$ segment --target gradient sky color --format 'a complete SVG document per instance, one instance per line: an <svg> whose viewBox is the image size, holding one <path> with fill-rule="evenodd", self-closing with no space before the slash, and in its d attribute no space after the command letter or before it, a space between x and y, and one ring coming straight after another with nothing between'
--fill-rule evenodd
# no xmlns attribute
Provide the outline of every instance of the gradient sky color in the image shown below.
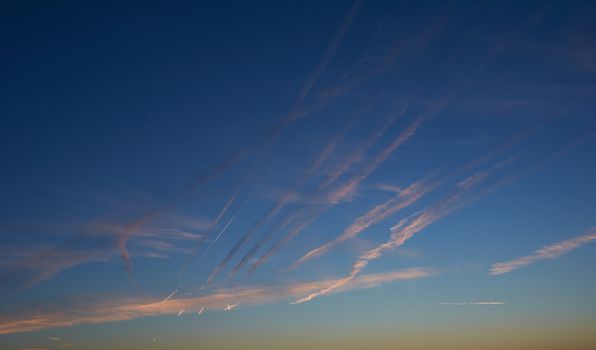
<svg viewBox="0 0 596 350"><path fill-rule="evenodd" d="M596 349L596 185L596 3L573 1L432 1L68 2L21 2L2 5L0 132L2 171L0 177L0 349L337 349Z"/></svg>

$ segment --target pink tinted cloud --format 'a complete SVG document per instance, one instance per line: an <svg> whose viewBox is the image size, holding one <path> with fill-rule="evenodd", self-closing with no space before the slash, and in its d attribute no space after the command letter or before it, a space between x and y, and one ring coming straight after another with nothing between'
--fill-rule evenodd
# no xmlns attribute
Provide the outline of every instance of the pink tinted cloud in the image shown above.
<svg viewBox="0 0 596 350"><path fill-rule="evenodd" d="M292 299L312 292L330 284L334 280L312 281L270 285L256 285L245 287L219 290L209 294L197 297L173 298L165 300L150 298L135 299L131 298L105 301L78 306L63 307L59 310L42 310L36 309L30 312L24 311L17 315L4 315L0 317L0 334L5 334L34 331L43 329L59 327L67 327L79 324L112 322L158 315L178 315L182 309L194 314L209 310L230 311L238 305L247 306L275 303L288 299ZM334 291L339 292L377 287L383 284L398 281L425 278L433 275L435 271L425 268L411 268L360 276Z"/></svg>
<svg viewBox="0 0 596 350"><path fill-rule="evenodd" d="M403 190L396 196L383 203L378 205L358 218L338 236L334 239L310 251L293 264L290 268L295 268L304 263L314 258L324 254L339 244L356 237L365 230L399 211L411 205L432 189L432 186L426 185L421 181L413 184Z"/></svg>
<svg viewBox="0 0 596 350"><path fill-rule="evenodd" d="M293 303L298 304L310 301L318 297L327 295L348 284L365 269L370 261L378 259L385 251L398 248L414 235L421 231L434 222L460 208L464 205L463 196L469 191L484 181L490 175L512 161L511 158L494 165L488 169L476 173L464 179L458 183L454 191L436 204L411 217L401 220L398 224L391 228L391 234L389 240L361 254L352 265L350 273L345 277L335 281L324 288L305 297L298 299Z"/></svg>
<svg viewBox="0 0 596 350"><path fill-rule="evenodd" d="M492 264L490 271L490 275L498 275L505 274L517 269L531 264L538 261L546 259L554 259L582 246L596 240L596 227L594 227L589 230L590 233L576 237L554 244L545 246L535 251L531 254L513 260Z"/></svg>

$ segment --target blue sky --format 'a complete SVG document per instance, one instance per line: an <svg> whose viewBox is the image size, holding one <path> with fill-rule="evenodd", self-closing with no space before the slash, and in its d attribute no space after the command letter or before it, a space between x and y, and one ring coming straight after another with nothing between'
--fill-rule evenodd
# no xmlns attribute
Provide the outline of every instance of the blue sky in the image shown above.
<svg viewBox="0 0 596 350"><path fill-rule="evenodd" d="M112 348L225 348L314 347L443 348L447 345L475 348L591 347L596 341L589 329L596 323L595 229L596 122L594 118L596 7L590 2L339 1L320 2L283 2L21 3L2 6L2 42L0 220L0 346L7 349Z"/></svg>

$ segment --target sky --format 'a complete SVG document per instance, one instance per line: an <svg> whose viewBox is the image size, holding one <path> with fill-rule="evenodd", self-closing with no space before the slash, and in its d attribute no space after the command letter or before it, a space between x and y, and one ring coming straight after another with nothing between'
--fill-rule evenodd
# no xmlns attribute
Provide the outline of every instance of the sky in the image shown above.
<svg viewBox="0 0 596 350"><path fill-rule="evenodd" d="M357 1L21 2L1 4L0 157L0 348L20 350L95 349L362 349L591 349L596 347L596 185L596 3L587 1Z"/></svg>

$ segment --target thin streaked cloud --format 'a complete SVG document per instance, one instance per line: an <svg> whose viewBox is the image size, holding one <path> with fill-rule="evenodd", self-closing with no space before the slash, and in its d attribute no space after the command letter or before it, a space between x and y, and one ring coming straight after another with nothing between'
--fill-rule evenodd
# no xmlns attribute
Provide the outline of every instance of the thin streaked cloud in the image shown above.
<svg viewBox="0 0 596 350"><path fill-rule="evenodd" d="M385 251L398 248L414 235L421 231L434 222L460 208L464 205L463 198L469 191L484 181L488 176L497 171L511 162L513 158L510 158L498 163L487 169L467 177L458 183L454 191L442 200L410 218L403 219L398 224L391 228L391 235L388 241L380 245L361 254L352 265L352 269L347 276L336 281L325 288L293 302L298 304L310 301L318 297L327 295L339 288L350 282L366 268L370 261L378 259Z"/></svg>
<svg viewBox="0 0 596 350"><path fill-rule="evenodd" d="M507 303L503 301L476 301L474 302L438 302L434 304L439 305L446 305L457 306L476 305L504 305Z"/></svg>
<svg viewBox="0 0 596 350"><path fill-rule="evenodd" d="M431 190L432 186L427 183L423 180L413 184L399 192L397 196L383 203L378 205L363 215L358 218L337 237L333 240L310 251L303 256L291 266L291 269L297 268L300 265L316 257L324 254L339 244L356 237L371 226L378 223L383 220L401 210L411 205Z"/></svg>
<svg viewBox="0 0 596 350"><path fill-rule="evenodd" d="M160 315L176 315L181 316L185 313L197 314L206 311L231 311L240 305L244 307L265 304L275 303L309 293L332 282L328 280L312 282L278 283L274 285L258 285L229 289L222 289L206 295L195 297L173 298L165 300L158 300L151 298L120 299L91 303L74 307L72 304L65 309L41 311L37 308L30 313L24 311L20 314L0 317L0 334L6 334L32 331L49 328L64 327L88 323L100 323L135 319L141 317ZM336 291L341 292L357 289L364 289L376 287L388 283L403 280L419 279L429 277L436 273L431 269L425 268L410 268L381 273L360 276Z"/></svg>
<svg viewBox="0 0 596 350"><path fill-rule="evenodd" d="M500 275L508 273L520 268L534 263L541 260L550 259L555 259L580 247L596 240L596 227L589 229L589 233L550 245L545 246L535 251L531 254L515 259L503 262L496 263L491 266L489 275Z"/></svg>

